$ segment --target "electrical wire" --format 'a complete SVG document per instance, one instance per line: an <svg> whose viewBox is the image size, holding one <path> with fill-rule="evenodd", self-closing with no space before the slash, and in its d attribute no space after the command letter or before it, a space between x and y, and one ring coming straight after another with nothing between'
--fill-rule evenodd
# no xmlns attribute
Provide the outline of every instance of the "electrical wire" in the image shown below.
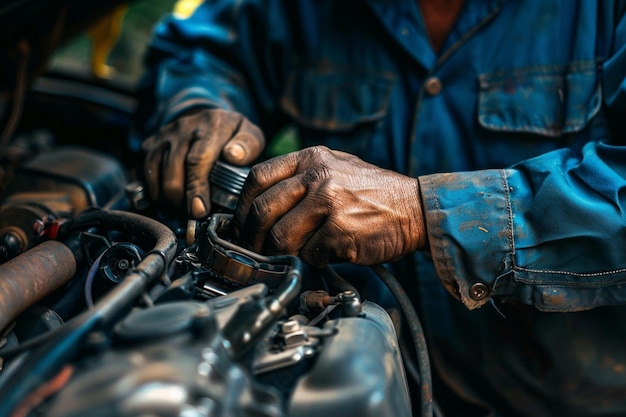
<svg viewBox="0 0 626 417"><path fill-rule="evenodd" d="M85 280L84 291L85 300L86 304L89 309L94 308L94 304L92 290L94 280L100 265L100 262L103 256L107 252L104 249L96 259L91 266L88 272Z"/></svg>
<svg viewBox="0 0 626 417"><path fill-rule="evenodd" d="M335 290L339 292L351 291L355 294L357 298L362 299L357 289L349 282L345 278L338 274L334 268L330 265L328 265L322 270L328 284Z"/></svg>
<svg viewBox="0 0 626 417"><path fill-rule="evenodd" d="M61 390L69 381L74 372L74 367L66 364L59 372L58 374L43 384L25 398L18 406L11 416L12 417L28 417L34 409L45 400Z"/></svg>
<svg viewBox="0 0 626 417"><path fill-rule="evenodd" d="M387 286L397 300L407 320L413 342L415 346L418 368L420 384L420 405L422 417L433 417L433 398L432 383L430 363L425 336L422 326L416 311L410 299L399 282L397 278L382 265L377 265L370 267Z"/></svg>

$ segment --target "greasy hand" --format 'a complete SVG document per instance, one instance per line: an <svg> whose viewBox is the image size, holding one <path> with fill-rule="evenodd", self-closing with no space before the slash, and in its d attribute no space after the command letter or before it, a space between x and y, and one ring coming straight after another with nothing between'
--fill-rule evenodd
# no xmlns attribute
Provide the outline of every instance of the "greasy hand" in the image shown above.
<svg viewBox="0 0 626 417"><path fill-rule="evenodd" d="M260 253L300 255L309 264L321 267L338 260L371 265L397 259L410 252L427 247L427 241L417 179L404 176L369 164L352 155L322 147L316 147L277 157L253 167L244 187L234 219L235 231L242 245Z"/></svg>
<svg viewBox="0 0 626 417"><path fill-rule="evenodd" d="M187 210L191 217L198 219L208 215L210 206L208 174L221 153L224 160L236 165L246 165L252 163L260 154L264 146L264 137L260 129L251 123L239 113L218 109L199 109L186 114L160 129L158 133L145 141L142 146L146 154L144 164L144 172L149 194L155 202L161 195L178 207L183 203L183 196L186 195Z"/></svg>

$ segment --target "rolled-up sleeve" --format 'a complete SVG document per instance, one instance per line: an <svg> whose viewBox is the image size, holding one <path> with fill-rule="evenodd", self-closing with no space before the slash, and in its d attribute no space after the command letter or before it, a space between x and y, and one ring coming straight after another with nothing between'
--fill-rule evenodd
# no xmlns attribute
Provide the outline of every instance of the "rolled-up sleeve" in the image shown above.
<svg viewBox="0 0 626 417"><path fill-rule="evenodd" d="M603 107L609 118L611 137L607 137L607 130L592 135L589 142L579 149L563 148L523 161L506 169L431 175L420 177L421 190L426 216L432 256L439 277L449 291L471 309L479 307L493 299L520 302L544 311L575 311L626 303L626 121L626 32L625 5L621 3L618 10L607 9L605 19L613 23L602 27L613 32L603 37L614 41L602 44L601 79Z"/></svg>
<svg viewBox="0 0 626 417"><path fill-rule="evenodd" d="M575 311L626 303L626 158L626 148L593 142L586 145L580 154L567 149L555 151L521 163L507 169L424 176L420 180L427 221L432 256L439 276L446 287L470 309L478 307L492 299L512 300L533 306L542 311Z"/></svg>

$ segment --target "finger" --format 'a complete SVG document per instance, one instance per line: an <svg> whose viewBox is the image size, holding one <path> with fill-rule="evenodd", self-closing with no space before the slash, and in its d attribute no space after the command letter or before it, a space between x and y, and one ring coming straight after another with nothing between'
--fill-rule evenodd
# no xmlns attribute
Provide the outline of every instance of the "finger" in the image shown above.
<svg viewBox="0 0 626 417"><path fill-rule="evenodd" d="M144 171L144 178L150 198L154 201L158 200L159 195L160 181L161 165L163 153L168 146L165 142L159 146L154 148L150 148L145 156L143 165Z"/></svg>
<svg viewBox="0 0 626 417"><path fill-rule="evenodd" d="M169 141L171 145L167 152L163 153L161 172L161 178L162 184L161 188L164 196L179 208L183 200L183 196L185 180L185 158L189 149L190 143L190 138L176 138Z"/></svg>
<svg viewBox="0 0 626 417"><path fill-rule="evenodd" d="M217 158L217 152L212 144L210 140L197 140L192 145L186 163L186 171L187 175L185 187L186 191L187 211L193 218L197 219L207 216L210 209L209 173Z"/></svg>
<svg viewBox="0 0 626 417"><path fill-rule="evenodd" d="M231 140L227 143L222 152L222 155L225 160L236 165L248 165L255 161L261 153L265 145L265 141L263 133L258 127L244 118L238 131Z"/></svg>
<svg viewBox="0 0 626 417"><path fill-rule="evenodd" d="M247 218L242 221L244 228L242 232L243 239L242 242L245 246L257 252L261 251L265 240L266 234L276 222L299 203L306 196L307 188L299 176L288 178L271 187L264 192L253 201Z"/></svg>
<svg viewBox="0 0 626 417"><path fill-rule="evenodd" d="M202 126L196 129L194 133L195 136L188 153L186 161L186 167L187 177L185 186L187 197L187 212L193 217L197 219L208 216L211 206L209 176L219 156L220 150L223 144L231 138L233 130L232 123L221 123L220 118L215 118L206 126Z"/></svg>
<svg viewBox="0 0 626 417"><path fill-rule="evenodd" d="M282 181L295 175L297 170L298 162L297 152L279 156L253 166L243 186L234 217L234 225L236 237L245 225L245 221L248 217L252 203L260 195L268 189Z"/></svg>
<svg viewBox="0 0 626 417"><path fill-rule="evenodd" d="M238 130L243 120L242 116L236 113L219 110L207 112L202 115L204 122L194 129L194 141L187 156L185 166L187 177L185 186L186 192L188 212L193 218L199 219L208 216L210 209L210 187L209 180L210 172L218 158L224 144L228 142Z"/></svg>
<svg viewBox="0 0 626 417"><path fill-rule="evenodd" d="M264 242L264 253L273 255L282 254L298 255L307 242L325 223L330 213L329 204L325 204L313 195L308 195L296 206L280 218L271 229Z"/></svg>

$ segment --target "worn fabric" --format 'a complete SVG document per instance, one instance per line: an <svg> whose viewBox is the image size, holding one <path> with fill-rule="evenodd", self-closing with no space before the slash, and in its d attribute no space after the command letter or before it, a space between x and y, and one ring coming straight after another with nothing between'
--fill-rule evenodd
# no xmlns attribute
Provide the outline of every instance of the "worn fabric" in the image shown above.
<svg viewBox="0 0 626 417"><path fill-rule="evenodd" d="M304 145L322 144L356 154L369 162L419 178L431 248L429 254L414 254L415 273L405 278L423 315L440 393L447 395L442 407L451 415L557 416L626 416L626 214L626 123L626 2L605 0L468 0L439 55L430 47L416 1L357 0L205 1L190 16L170 16L158 27L147 58L149 69L141 92L148 129L156 129L191 107L213 107L238 110L260 126L269 137L288 122L297 125Z"/></svg>

